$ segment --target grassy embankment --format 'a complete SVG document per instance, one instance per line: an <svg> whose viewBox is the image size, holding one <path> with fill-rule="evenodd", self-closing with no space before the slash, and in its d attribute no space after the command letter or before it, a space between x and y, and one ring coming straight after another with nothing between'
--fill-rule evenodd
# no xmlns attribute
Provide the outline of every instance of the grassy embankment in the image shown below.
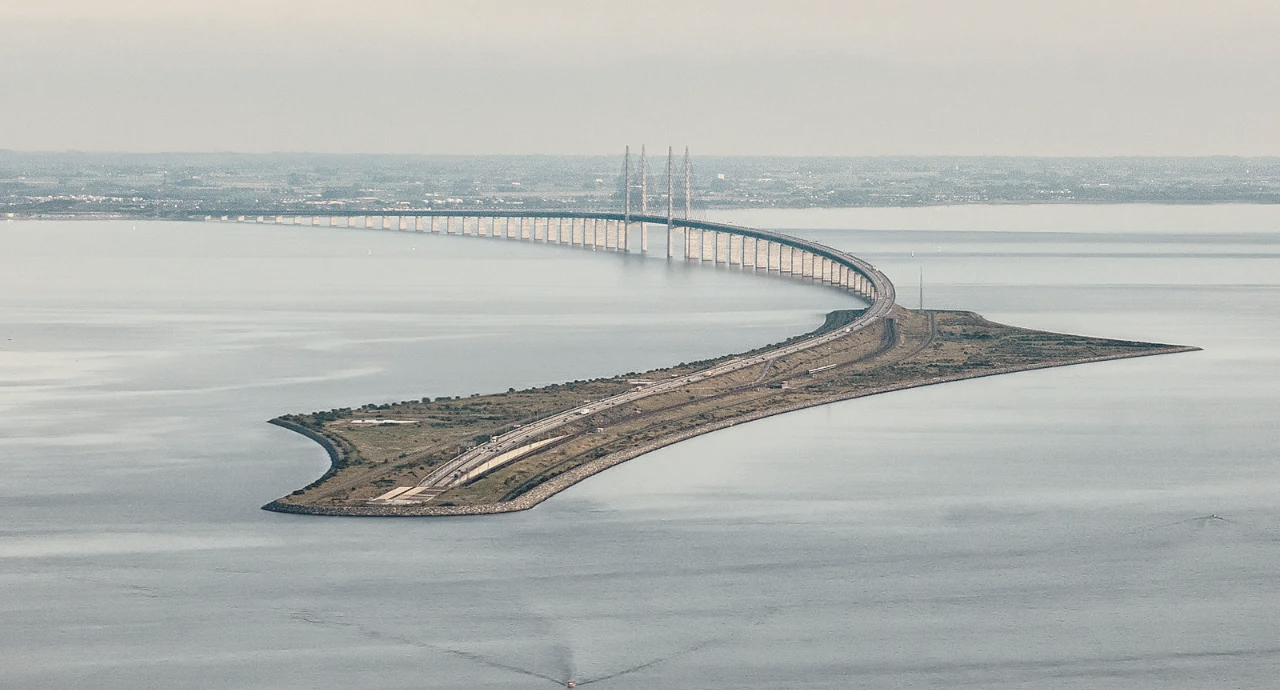
<svg viewBox="0 0 1280 690"><path fill-rule="evenodd" d="M704 369L723 358L640 373L467 398L410 401L282 417L274 421L321 436L336 448L332 470L309 486L268 505L270 509L337 514L420 515L499 511L525 508L595 472L639 454L707 431L791 410L908 387L1044 367L1191 350L1195 348L1041 332L993 323L971 312L913 311L897 308L893 318L825 345L638 401L635 405L587 415L545 435L567 437L421 505L369 507L367 500L397 486L413 486L438 465L456 456L461 449L529 421L631 389L628 380L658 380ZM830 313L820 332L844 326L860 312L844 311ZM377 425L352 423L358 419L386 419L413 423Z"/></svg>

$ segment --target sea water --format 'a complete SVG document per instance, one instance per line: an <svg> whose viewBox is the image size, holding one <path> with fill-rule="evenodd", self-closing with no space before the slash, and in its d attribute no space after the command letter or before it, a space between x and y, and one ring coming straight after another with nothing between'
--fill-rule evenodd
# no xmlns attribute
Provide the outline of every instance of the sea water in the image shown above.
<svg viewBox="0 0 1280 690"><path fill-rule="evenodd" d="M1201 346L1200 352L1014 374L849 401L742 425L664 449L601 474L522 514L450 519L339 519L268 514L257 507L318 477L328 460L314 443L263 422L279 414L441 395L462 396L664 366L758 346L816 327L826 311L858 305L837 290L739 270L503 240L307 227L117 221L0 223L0 685L26 688L531 688L568 680L596 688L1097 687L1271 687L1280 668L1280 601L1274 574L1280 564L1280 348L1280 207L1039 206L869 210L720 212L720 218L805 235L870 259L896 282L902 306L976 310L995 320L1049 330Z"/></svg>

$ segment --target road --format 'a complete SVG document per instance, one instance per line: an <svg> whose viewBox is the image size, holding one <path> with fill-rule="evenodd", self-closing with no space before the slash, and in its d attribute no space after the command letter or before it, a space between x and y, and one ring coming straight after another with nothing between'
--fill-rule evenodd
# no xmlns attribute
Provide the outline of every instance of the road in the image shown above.
<svg viewBox="0 0 1280 690"><path fill-rule="evenodd" d="M823 345L866 328L885 316L892 309L892 303L884 304L876 303L850 324L837 330L742 358L735 358L712 367L681 377L646 385L631 391L590 402L519 427L466 451L433 471L416 485L425 489L420 495L435 496L457 485L469 471L502 453L529 444L539 436L590 414L619 407L653 396L671 392L694 383L766 363L771 360Z"/></svg>

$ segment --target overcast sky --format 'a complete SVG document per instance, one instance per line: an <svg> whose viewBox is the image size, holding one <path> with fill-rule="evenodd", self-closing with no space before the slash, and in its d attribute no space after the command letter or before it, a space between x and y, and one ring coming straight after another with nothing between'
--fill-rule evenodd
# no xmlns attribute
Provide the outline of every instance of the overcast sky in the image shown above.
<svg viewBox="0 0 1280 690"><path fill-rule="evenodd" d="M0 148L29 150L386 152L391 153L615 153L625 144L689 146L703 154L1280 155L1280 3L1275 0L1071 0L723 1L433 0L0 0Z"/></svg>

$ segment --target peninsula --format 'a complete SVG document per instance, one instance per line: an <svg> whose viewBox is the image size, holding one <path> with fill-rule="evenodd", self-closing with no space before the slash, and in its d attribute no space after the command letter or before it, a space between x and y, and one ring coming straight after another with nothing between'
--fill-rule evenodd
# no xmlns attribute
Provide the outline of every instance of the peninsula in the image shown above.
<svg viewBox="0 0 1280 690"><path fill-rule="evenodd" d="M896 390L1033 369L1195 350L1191 347L1060 334L1024 329L991 322L972 312L908 310L894 305L888 315L857 329L866 310L833 311L818 331L746 353L640 373L467 398L438 398L282 416L271 422L314 438L330 452L331 469L313 483L263 507L271 511L334 516L438 516L508 512L527 509L587 477L654 450L702 434L789 411Z"/></svg>

